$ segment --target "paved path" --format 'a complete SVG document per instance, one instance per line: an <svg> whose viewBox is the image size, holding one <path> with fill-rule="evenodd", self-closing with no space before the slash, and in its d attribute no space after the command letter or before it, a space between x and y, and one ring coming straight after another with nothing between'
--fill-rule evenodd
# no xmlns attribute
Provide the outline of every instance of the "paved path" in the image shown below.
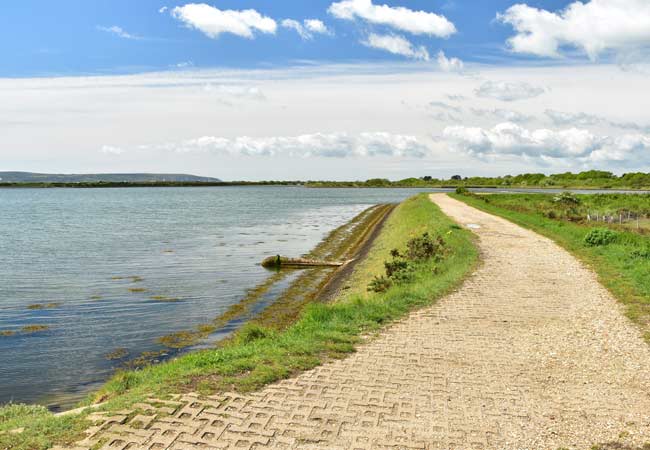
<svg viewBox="0 0 650 450"><path fill-rule="evenodd" d="M285 448L290 449L526 449L590 448L592 444L617 442L631 449L650 441L650 347L643 343L638 332L622 315L614 299L597 282L594 275L553 242L506 221L471 208L444 195L433 195L431 199L460 224L476 224L484 264L455 292L433 306L411 314L345 360L333 362L250 395L222 394L203 401L188 394L164 405L140 404L145 413L136 417L95 415L103 424L79 447L88 448L102 439L107 449Z"/></svg>

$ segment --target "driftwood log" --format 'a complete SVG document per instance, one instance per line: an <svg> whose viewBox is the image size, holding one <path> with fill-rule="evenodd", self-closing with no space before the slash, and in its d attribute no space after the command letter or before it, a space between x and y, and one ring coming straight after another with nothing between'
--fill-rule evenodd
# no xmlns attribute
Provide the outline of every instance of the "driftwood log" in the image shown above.
<svg viewBox="0 0 650 450"><path fill-rule="evenodd" d="M341 261L326 261L301 258L291 258L278 255L266 258L262 261L261 266L268 268L274 268L287 267L291 268L312 267L339 267L348 263L350 261L339 262Z"/></svg>

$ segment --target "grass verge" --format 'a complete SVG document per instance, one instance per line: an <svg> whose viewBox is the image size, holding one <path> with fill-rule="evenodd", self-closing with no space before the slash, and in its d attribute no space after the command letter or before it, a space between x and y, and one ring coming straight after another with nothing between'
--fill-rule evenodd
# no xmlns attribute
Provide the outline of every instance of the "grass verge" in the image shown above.
<svg viewBox="0 0 650 450"><path fill-rule="evenodd" d="M602 226L594 223L576 223L565 220L545 217L544 205L550 204L552 196L541 194L498 194L486 196L452 194L452 197L478 209L497 215L552 239L592 268L597 274L601 283L624 305L626 315L641 328L644 337L650 344L650 250L650 237L620 228L612 230L616 239L605 245L589 245L585 238L589 232ZM583 202L591 201L590 196L584 196Z"/></svg>
<svg viewBox="0 0 650 450"><path fill-rule="evenodd" d="M364 335L406 315L411 310L431 304L457 286L477 263L478 255L471 232L457 228L423 193L400 204L388 219L381 233L373 245L366 260L356 267L348 294L337 301L328 304L316 303L309 305L295 323L281 332L253 324L243 327L225 347L188 354L166 363L141 370L117 373L94 397L95 401L108 401L103 410L127 409L133 403L152 396L164 396L170 393L194 390L207 394L227 390L244 392L258 389L264 385L313 367L331 358L340 358L353 351ZM383 262L389 259L391 248L403 249L409 240L426 232L444 237L448 250L444 260L419 264L408 283L399 284L382 293L366 293L367 282L383 271ZM21 434L0 434L0 448L39 449L70 440L70 430L82 429L84 415L54 419L49 413L41 411L36 415L16 413L10 421L4 421L2 413L12 406L0 409L0 432L23 427Z"/></svg>

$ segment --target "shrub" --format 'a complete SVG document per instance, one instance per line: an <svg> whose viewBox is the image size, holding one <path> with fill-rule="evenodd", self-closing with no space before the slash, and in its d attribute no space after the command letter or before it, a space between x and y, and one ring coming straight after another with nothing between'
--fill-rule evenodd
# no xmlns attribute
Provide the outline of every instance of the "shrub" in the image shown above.
<svg viewBox="0 0 650 450"><path fill-rule="evenodd" d="M380 293L387 291L392 285L392 281L383 276L375 276L373 280L369 283L368 287L368 291Z"/></svg>
<svg viewBox="0 0 650 450"><path fill-rule="evenodd" d="M439 258L442 256L445 244L441 237L439 236L434 239L428 233L424 233L422 236L414 238L408 241L407 246L407 256L409 260L419 261L426 260L433 257Z"/></svg>
<svg viewBox="0 0 650 450"><path fill-rule="evenodd" d="M610 244L616 241L618 236L614 231L604 228L594 228L585 236L584 241L586 245L591 247L598 246L602 246Z"/></svg>
<svg viewBox="0 0 650 450"><path fill-rule="evenodd" d="M386 274L390 279L394 275L401 271L407 270L409 265L408 261L404 260L399 257L394 257L393 260L384 262L385 272L386 270Z"/></svg>
<svg viewBox="0 0 650 450"><path fill-rule="evenodd" d="M374 292L385 292L392 286L396 284L401 284L409 282L413 279L418 265L433 258L437 261L441 260L446 252L445 243L443 239L439 236L433 238L427 232L418 237L410 239L407 243L407 251L403 255L397 248L390 251L391 260L384 262L385 276L376 276L368 285L367 290Z"/></svg>
<svg viewBox="0 0 650 450"><path fill-rule="evenodd" d="M574 194L570 192L563 192L563 193L556 195L553 199L554 202L569 206L576 206L580 204L581 200Z"/></svg>
<svg viewBox="0 0 650 450"><path fill-rule="evenodd" d="M455 193L459 195L467 195L469 192L470 191L466 188L464 187L458 187L455 189Z"/></svg>

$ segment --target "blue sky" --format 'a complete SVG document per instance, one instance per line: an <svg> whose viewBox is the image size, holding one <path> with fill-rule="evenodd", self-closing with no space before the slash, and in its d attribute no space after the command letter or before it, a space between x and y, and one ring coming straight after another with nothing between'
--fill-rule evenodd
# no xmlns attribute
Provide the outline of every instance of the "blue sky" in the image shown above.
<svg viewBox="0 0 650 450"><path fill-rule="evenodd" d="M333 62L352 61L387 61L401 59L393 55L366 47L357 42L366 28L359 28L358 23L334 19L327 11L332 2L328 0L293 1L281 0L220 0L207 3L223 10L253 9L278 21L288 18L298 20L315 18L323 21L334 32L334 36L304 41L292 30L280 28L275 35L260 34L254 39L246 39L227 33L214 40L186 26L169 15L157 12L163 7L173 8L189 3L151 0L62 0L55 2L36 0L11 1L3 3L3 25L0 31L0 50L5 57L0 69L0 77L18 77L115 73L134 73L169 69L179 64L191 62L197 67L256 67L289 65L301 60L313 60ZM449 55L471 62L507 64L517 60L530 60L527 56L513 54L505 50L505 41L512 32L511 26L495 22L496 13L505 11L514 2L507 0L476 1L460 0L394 0L390 5L431 12L445 16L456 25L459 32L447 39L413 36L412 41L418 45L425 45L433 53L442 50ZM567 6L567 0L528 1L531 6L554 10ZM101 29L117 26L137 39L124 38ZM387 27L376 26L376 30L385 31Z"/></svg>
<svg viewBox="0 0 650 450"><path fill-rule="evenodd" d="M3 3L0 49L3 55L0 77L0 169L48 172L186 172L228 179L360 179L379 177L398 179L415 176L496 175L523 172L558 172L601 168L618 172L650 170L650 2L646 0L513 1L425 0L210 0L205 3L157 0L8 0Z"/></svg>

